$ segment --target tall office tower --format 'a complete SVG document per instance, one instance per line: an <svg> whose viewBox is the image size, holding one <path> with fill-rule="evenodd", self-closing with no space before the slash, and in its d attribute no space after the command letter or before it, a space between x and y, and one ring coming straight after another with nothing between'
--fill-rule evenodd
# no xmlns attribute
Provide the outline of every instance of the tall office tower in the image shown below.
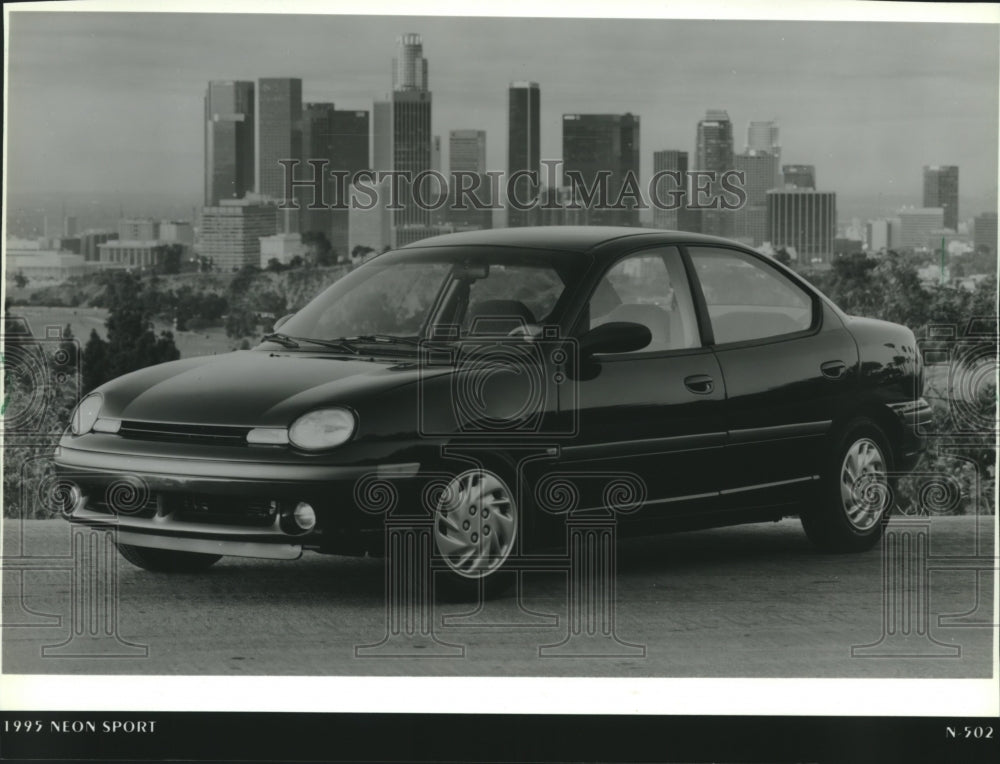
<svg viewBox="0 0 1000 764"><path fill-rule="evenodd" d="M783 183L785 187L789 186L802 189L816 189L816 179L815 166L807 164L787 164L782 166Z"/></svg>
<svg viewBox="0 0 1000 764"><path fill-rule="evenodd" d="M252 189L255 181L255 132L254 83L243 81L210 81L204 98L205 206L215 206L223 199L241 198Z"/></svg>
<svg viewBox="0 0 1000 764"><path fill-rule="evenodd" d="M63 224L63 235L66 237L73 237L77 236L78 220L77 216L71 215L64 215Z"/></svg>
<svg viewBox="0 0 1000 764"><path fill-rule="evenodd" d="M201 226L197 248L199 255L210 258L215 269L222 272L237 270L246 265L260 265L260 238L277 234L277 209L272 205L254 204L245 200L224 200L217 206L207 206L202 210Z"/></svg>
<svg viewBox="0 0 1000 764"><path fill-rule="evenodd" d="M257 174L256 191L259 195L277 203L285 201L286 181L286 170L278 161L284 159L296 159L301 162L303 156L302 115L302 80L295 78L261 78L258 83L257 104ZM299 230L299 210L279 210L280 232L295 232ZM308 200L308 193L297 188L296 197L301 209L303 199Z"/></svg>
<svg viewBox="0 0 1000 764"><path fill-rule="evenodd" d="M810 189L785 188L767 191L768 230L767 239L776 250L785 247L795 248L799 263L809 263L816 260L830 261L833 251L833 243L836 233L836 195L832 192L821 192Z"/></svg>
<svg viewBox="0 0 1000 764"><path fill-rule="evenodd" d="M958 210L959 168L955 166L923 166L923 208L935 208L939 207L944 209L944 227L957 231L958 225Z"/></svg>
<svg viewBox="0 0 1000 764"><path fill-rule="evenodd" d="M316 231L324 233L339 256L348 256L348 217L346 209L332 209L328 207L350 200L338 198L338 185L346 190L357 172L369 168L369 111L337 110L332 103L308 103L304 107L303 130L304 161L323 159L327 161L323 194L327 209L310 211L311 191L305 191L300 200L303 231ZM331 172L347 172L347 179L340 185ZM312 167L305 166L302 173L311 177Z"/></svg>
<svg viewBox="0 0 1000 764"><path fill-rule="evenodd" d="M606 199L595 198L591 203L590 220L592 225L613 225L638 226L639 213L632 200L626 199L627 209L608 209L618 201L629 174L633 176L636 188L639 180L640 117L627 113L623 115L603 114L563 114L563 173L579 172L583 186L598 188L600 172L609 172Z"/></svg>
<svg viewBox="0 0 1000 764"><path fill-rule="evenodd" d="M670 206L681 205L674 209L665 209L654 204L653 213L654 227L663 229L696 232L700 229L697 211L690 209L690 184L688 176L688 152L673 150L654 151L653 160L654 175L664 172L679 173L679 178L675 179L671 175L657 178L655 186L656 200ZM682 191L685 196L676 198Z"/></svg>
<svg viewBox="0 0 1000 764"><path fill-rule="evenodd" d="M695 170L710 171L716 172L718 176L727 171L733 169L733 145L732 124L726 111L722 110L708 110L704 119L698 122L696 145L697 150ZM733 216L730 210L702 209L701 214L701 229L703 233L730 237L733 227ZM717 179L708 185L710 197L714 199L720 198L722 193L721 182Z"/></svg>
<svg viewBox="0 0 1000 764"><path fill-rule="evenodd" d="M773 188L778 166L778 157L762 150L751 149L746 153L734 156L735 169L744 173L744 189L746 193L745 205L733 212L733 237L753 246L760 246L767 238L767 192Z"/></svg>
<svg viewBox="0 0 1000 764"><path fill-rule="evenodd" d="M471 185L470 181L456 178L456 173L475 173L480 183L474 196L484 203L488 203L488 179L486 175L486 132L482 130L451 130L449 137L449 178L450 196L445 219L454 224L458 228L478 228L487 229L492 227L492 209L481 210L475 209L468 198L463 198L462 202L468 209L462 210L456 209L458 203L457 192L459 180L467 187Z"/></svg>
<svg viewBox="0 0 1000 764"><path fill-rule="evenodd" d="M540 172L540 89L537 82L518 81L510 84L508 94L508 179L519 171ZM513 209L507 206L507 227L521 227L538 223L538 211L535 206L525 211ZM531 202L533 197L530 181L526 178L520 178L511 190L521 202Z"/></svg>
<svg viewBox="0 0 1000 764"><path fill-rule="evenodd" d="M398 54L393 60L393 91L391 97L390 132L392 170L410 173L411 180L432 169L431 94L428 89L427 62L423 55L420 35L410 33L397 38ZM402 188L401 209L393 211L393 245L397 246L433 234L429 229L431 218L429 208L417 204L409 184L403 183ZM376 159L382 159L380 147L376 145ZM385 140L384 136L377 136L377 140ZM376 103L377 114L382 111Z"/></svg>
<svg viewBox="0 0 1000 764"><path fill-rule="evenodd" d="M160 239L160 222L151 218L123 218L118 221L118 227L119 239L130 241L148 241Z"/></svg>
<svg viewBox="0 0 1000 764"><path fill-rule="evenodd" d="M779 139L779 128L776 121L752 121L748 123L747 135L746 154L756 155L762 152L766 152L775 158L773 175L769 188L774 188L781 185L780 161L781 151Z"/></svg>

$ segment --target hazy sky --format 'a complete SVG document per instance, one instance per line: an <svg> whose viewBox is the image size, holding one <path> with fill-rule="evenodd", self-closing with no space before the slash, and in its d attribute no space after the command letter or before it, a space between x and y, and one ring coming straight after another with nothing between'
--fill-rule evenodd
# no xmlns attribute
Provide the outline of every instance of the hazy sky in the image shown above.
<svg viewBox="0 0 1000 764"><path fill-rule="evenodd" d="M13 193L63 190L135 193L158 191L201 199L203 94L208 80L290 76L304 79L304 101L334 101L340 108L367 109L390 88L390 65L399 33L421 33L433 97L433 129L446 143L449 129L486 129L490 169L505 169L507 88L511 80L534 79L542 88L542 158L561 158L561 114L631 112L641 116L641 158L644 177L649 177L654 149L694 150L696 124L708 108L727 109L733 122L736 151L743 150L748 120L776 119L780 125L783 163L815 163L819 186L844 198L909 195L919 204L923 164L957 164L961 174L962 218L996 203L1000 37L997 26L845 22L501 19L314 16L18 12L10 15L7 186Z"/></svg>

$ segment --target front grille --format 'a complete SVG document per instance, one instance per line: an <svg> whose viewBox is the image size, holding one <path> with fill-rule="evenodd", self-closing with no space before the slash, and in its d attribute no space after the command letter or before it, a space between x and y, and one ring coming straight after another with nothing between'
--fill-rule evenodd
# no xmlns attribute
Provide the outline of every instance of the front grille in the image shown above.
<svg viewBox="0 0 1000 764"><path fill-rule="evenodd" d="M247 446L246 437L251 428L245 427L147 422L131 420L123 420L118 435L135 439L220 445L230 445Z"/></svg>
<svg viewBox="0 0 1000 764"><path fill-rule="evenodd" d="M187 521L256 527L267 527L274 522L278 510L277 503L267 498L218 496L212 495L189 494L174 498L177 503L175 514L177 518Z"/></svg>

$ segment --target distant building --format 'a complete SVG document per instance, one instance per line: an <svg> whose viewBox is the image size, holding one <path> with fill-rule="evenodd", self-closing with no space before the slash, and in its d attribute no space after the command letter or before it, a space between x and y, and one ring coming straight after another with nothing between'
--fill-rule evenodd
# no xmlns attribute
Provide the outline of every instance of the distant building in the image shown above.
<svg viewBox="0 0 1000 764"><path fill-rule="evenodd" d="M954 231L958 230L959 170L958 166L923 166L923 208L942 208L944 212L944 227Z"/></svg>
<svg viewBox="0 0 1000 764"><path fill-rule="evenodd" d="M256 193L279 203L285 201L286 183L286 169L278 160L296 159L301 162L303 154L302 80L297 78L262 78L258 80L256 139L257 145L256 182ZM279 229L285 232L298 232L300 227L300 210L287 209L279 211ZM302 207L301 199L309 194L298 187L294 194Z"/></svg>
<svg viewBox="0 0 1000 764"><path fill-rule="evenodd" d="M303 131L304 161L325 159L328 163L324 180L323 202L329 207L349 200L338 198L337 189L338 184L331 172L346 172L345 191L354 174L369 167L369 111L337 110L332 103L309 103L304 106ZM299 200L304 208L300 211L303 231L315 231L324 233L337 253L342 256L348 254L348 209L307 209L313 200L311 191L305 190ZM312 177L313 168L305 164L301 173L306 177Z"/></svg>
<svg viewBox="0 0 1000 764"><path fill-rule="evenodd" d="M787 164L782 166L782 180L785 187L791 187L803 189L816 189L816 177L815 166L810 164Z"/></svg>
<svg viewBox="0 0 1000 764"><path fill-rule="evenodd" d="M763 244L767 239L768 220L767 215L767 192L775 187L775 180L778 174L778 157L763 150L751 149L746 153L734 156L734 168L744 173L745 177L744 189L746 193L746 201L743 207L733 212L733 236L746 242L755 247Z"/></svg>
<svg viewBox="0 0 1000 764"><path fill-rule="evenodd" d="M746 149L745 154L752 155L758 155L763 152L774 158L773 176L769 181L769 188L779 187L781 183L781 174L780 167L781 149L779 137L779 125L774 121L752 121L748 123Z"/></svg>
<svg viewBox="0 0 1000 764"><path fill-rule="evenodd" d="M891 238L891 229L889 221L884 219L868 221L866 225L866 247L868 252L878 252L889 249L892 245Z"/></svg>
<svg viewBox="0 0 1000 764"><path fill-rule="evenodd" d="M158 240L114 240L99 245L100 256L99 261L102 267L112 267L116 266L134 268L148 268L163 264L169 246Z"/></svg>
<svg viewBox="0 0 1000 764"><path fill-rule="evenodd" d="M78 227L78 221L77 217L72 215L64 217L64 222L63 233L64 237L69 238L75 237L77 235Z"/></svg>
<svg viewBox="0 0 1000 764"><path fill-rule="evenodd" d="M224 272L238 269L250 264L257 265L260 259L260 238L277 234L277 211L274 206L241 201L224 201L220 206L205 207L202 212L198 252L203 257L210 258L216 270Z"/></svg>
<svg viewBox="0 0 1000 764"><path fill-rule="evenodd" d="M97 262L100 258L99 245L109 241L118 239L120 235L116 232L107 230L95 230L91 229L83 232L80 236L80 254L83 255L87 262Z"/></svg>
<svg viewBox="0 0 1000 764"><path fill-rule="evenodd" d="M608 195L603 203L609 206L618 200L629 174L637 185L639 178L640 117L627 113L622 115L612 114L563 114L563 173L578 172L583 184L588 188L595 186L600 172L610 171L607 184ZM589 216L592 225L611 225L638 226L639 212L630 199L625 199L626 209L599 209L602 200L595 198Z"/></svg>
<svg viewBox="0 0 1000 764"><path fill-rule="evenodd" d="M160 238L160 222L151 218L124 218L119 220L118 225L118 238L122 240L141 241L148 241L155 240Z"/></svg>
<svg viewBox="0 0 1000 764"><path fill-rule="evenodd" d="M910 207L902 209L897 213L900 221L900 235L897 243L894 237L894 247L921 249L935 246L932 240L932 232L943 227L944 215L944 209L940 207L932 208L914 208Z"/></svg>
<svg viewBox="0 0 1000 764"><path fill-rule="evenodd" d="M159 225L159 240L170 243L177 243L189 246L193 245L194 239L194 231L192 223L185 221L161 221Z"/></svg>
<svg viewBox="0 0 1000 764"><path fill-rule="evenodd" d="M304 253L301 234L295 233L281 233L260 238L260 268L267 268L273 258L282 264L287 265L296 257L301 257Z"/></svg>
<svg viewBox="0 0 1000 764"><path fill-rule="evenodd" d="M809 189L787 188L767 191L768 227L768 240L775 249L794 247L801 261L808 262L817 259L828 261L833 254L833 241L836 231L836 195L832 192L821 192Z"/></svg>
<svg viewBox="0 0 1000 764"><path fill-rule="evenodd" d="M210 81L204 98L205 206L214 206L224 199L241 198L255 186L255 130L254 83L245 81Z"/></svg>
<svg viewBox="0 0 1000 764"><path fill-rule="evenodd" d="M538 83L525 81L511 83L508 92L508 178L520 171L540 172L540 89ZM537 219L537 210L533 209L522 211L507 207L507 227L521 227L533 224ZM518 199L527 202L531 200L528 178L523 178L515 184L514 190Z"/></svg>
<svg viewBox="0 0 1000 764"><path fill-rule="evenodd" d="M997 225L997 219L998 217L996 212L987 212L975 217L973 225L974 230L973 235L974 246L977 250L983 248L995 254L997 253L998 230Z"/></svg>
<svg viewBox="0 0 1000 764"><path fill-rule="evenodd" d="M573 189L567 186L556 188L550 188L544 187L540 190L538 224L543 226L584 225L590 225L590 211L578 203L574 204Z"/></svg>
<svg viewBox="0 0 1000 764"><path fill-rule="evenodd" d="M679 184L673 175L664 175L656 179L654 189L658 200L668 206L675 204L674 196L682 191L684 195L680 202L681 206L675 209L663 209L654 205L653 214L653 226L660 229L696 232L700 231L698 211L690 209L690 199L691 187L689 175L688 152L675 150L661 150L653 153L653 165L654 177L662 172L679 173Z"/></svg>
<svg viewBox="0 0 1000 764"><path fill-rule="evenodd" d="M480 183L475 194L480 200L488 204L488 182L486 162L486 132L482 130L451 130L449 137L449 172L450 196L444 217L446 221L454 225L457 230L470 229L492 229L492 209L476 210L467 197L461 201L470 209L462 210L456 209L458 201L456 173L474 173ZM469 181L463 181L468 187Z"/></svg>
<svg viewBox="0 0 1000 764"><path fill-rule="evenodd" d="M376 196L374 206L370 209L351 208L348 212L348 239L347 254L353 258L353 253L357 247L369 248L378 254L392 246L391 212L386 209L389 192L389 181L387 177L381 184L373 184ZM367 203L368 198L364 193L356 192L353 186L348 190L350 195L357 195L361 202Z"/></svg>
<svg viewBox="0 0 1000 764"><path fill-rule="evenodd" d="M714 171L720 175L733 168L734 160L732 125L727 112L723 110L708 110L705 118L698 122L696 140L696 154L694 170ZM734 218L731 211L724 210L702 209L700 213L702 233L731 237L733 232ZM720 181L709 184L709 193L712 198L717 198L722 194Z"/></svg>
<svg viewBox="0 0 1000 764"><path fill-rule="evenodd" d="M412 180L434 168L434 137L431 132L432 95L428 88L428 64L423 55L421 35L409 33L397 38L397 54L392 63L392 92L386 101L375 102L373 113L373 157L375 170L407 172ZM431 212L427 207L417 204L408 183L400 186L400 209L387 211L391 221L389 246L396 246L397 240L417 240L431 235ZM364 219L372 219L372 214L361 216L349 215L349 225L356 221L363 226L362 237L370 237L374 231ZM357 237L352 232L349 236L349 249L353 249ZM406 232L397 237L396 230L405 228Z"/></svg>

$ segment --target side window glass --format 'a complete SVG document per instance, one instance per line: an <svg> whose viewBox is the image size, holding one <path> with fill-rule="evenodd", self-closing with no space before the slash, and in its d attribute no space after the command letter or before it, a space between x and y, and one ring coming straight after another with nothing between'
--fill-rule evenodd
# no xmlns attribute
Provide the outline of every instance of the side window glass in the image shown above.
<svg viewBox="0 0 1000 764"><path fill-rule="evenodd" d="M700 247L690 247L689 252L704 295L717 344L768 338L805 330L812 325L813 302L807 293L778 271L765 265L752 256L735 250Z"/></svg>
<svg viewBox="0 0 1000 764"><path fill-rule="evenodd" d="M700 343L693 301L680 253L676 248L670 247L633 254L615 263L605 274L589 300L589 328L612 322L630 322L645 325L650 331L652 339L648 346L636 352L642 353L698 347Z"/></svg>

